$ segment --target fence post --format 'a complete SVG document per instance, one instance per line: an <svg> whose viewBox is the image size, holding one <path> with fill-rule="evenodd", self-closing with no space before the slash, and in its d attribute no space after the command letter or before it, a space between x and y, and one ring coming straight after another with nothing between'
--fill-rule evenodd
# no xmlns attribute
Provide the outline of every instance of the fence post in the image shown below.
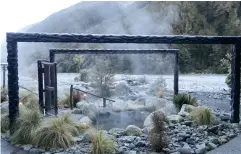
<svg viewBox="0 0 241 154"><path fill-rule="evenodd" d="M73 85L71 85L70 88L70 100L69 100L71 111L73 108Z"/></svg>
<svg viewBox="0 0 241 154"><path fill-rule="evenodd" d="M6 65L4 64L2 65L3 75L3 88L5 88L5 80L6 74L5 76L6 70Z"/></svg>
<svg viewBox="0 0 241 154"><path fill-rule="evenodd" d="M239 123L240 119L240 84L240 62L241 46L240 44L236 44L233 49L232 54L231 72L231 117L230 121L233 123Z"/></svg>
<svg viewBox="0 0 241 154"><path fill-rule="evenodd" d="M39 103L41 112L44 113L44 109L43 98L43 77L42 72L43 74L42 69L43 71L42 67L41 60L39 60L37 61L38 73L38 89L39 93L38 91L39 95Z"/></svg>
<svg viewBox="0 0 241 154"><path fill-rule="evenodd" d="M59 114L58 113L58 102L57 87L57 65L58 64L54 63L53 79L54 83L53 82L54 86L54 100L55 106L54 104L55 110L55 115Z"/></svg>
<svg viewBox="0 0 241 154"><path fill-rule="evenodd" d="M178 94L178 85L179 71L179 53L178 50L175 54L175 58L174 73L174 96Z"/></svg>
<svg viewBox="0 0 241 154"><path fill-rule="evenodd" d="M103 98L103 106L105 109L106 105L106 98Z"/></svg>

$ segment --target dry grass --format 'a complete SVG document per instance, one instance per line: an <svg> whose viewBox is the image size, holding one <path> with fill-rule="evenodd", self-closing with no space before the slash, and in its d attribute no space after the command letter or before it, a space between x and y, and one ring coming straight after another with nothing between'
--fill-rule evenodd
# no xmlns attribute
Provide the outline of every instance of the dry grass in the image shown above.
<svg viewBox="0 0 241 154"><path fill-rule="evenodd" d="M66 114L61 117L55 118L53 118L46 126L40 127L40 128L36 130L35 135L34 141L33 142L35 146L46 148L63 148L65 149L73 145L74 143L73 135L74 136L80 135L79 134L79 130L75 127L75 123L71 120L69 114Z"/></svg>
<svg viewBox="0 0 241 154"><path fill-rule="evenodd" d="M115 148L113 140L107 136L106 135L103 130L94 130L92 133L92 152L90 153L95 154L109 154L107 153L111 154L115 153Z"/></svg>
<svg viewBox="0 0 241 154"><path fill-rule="evenodd" d="M1 103L7 101L8 99L8 90L5 88L1 88Z"/></svg>
<svg viewBox="0 0 241 154"><path fill-rule="evenodd" d="M165 117L164 113L158 112L154 112L153 116L152 117L153 128L151 130L149 135L150 145L151 149L157 152L163 151L161 150L166 147L167 147L167 141L165 133Z"/></svg>
<svg viewBox="0 0 241 154"><path fill-rule="evenodd" d="M211 110L205 107L198 107L196 108L190 113L190 117L196 124L201 125L208 125L212 122L213 118L211 111Z"/></svg>
<svg viewBox="0 0 241 154"><path fill-rule="evenodd" d="M35 110L31 110L25 107L21 107L20 110L20 115L17 120L15 124L15 131L13 135L11 137L12 142L16 144L28 144L32 143L33 137L34 137L33 135L36 129L40 126L42 118L42 116L40 112Z"/></svg>
<svg viewBox="0 0 241 154"><path fill-rule="evenodd" d="M67 92L62 99L61 97L59 101L58 100L58 105L62 105L62 106L66 105L69 106L70 104L70 96Z"/></svg>
<svg viewBox="0 0 241 154"><path fill-rule="evenodd" d="M193 96L189 94L178 94L174 96L173 101L174 105L175 105L177 110L180 111L183 104L187 104L197 106L197 101L195 97L191 97Z"/></svg>
<svg viewBox="0 0 241 154"><path fill-rule="evenodd" d="M7 113L3 114L1 114L1 133L7 133L7 132L9 129L9 118Z"/></svg>
<svg viewBox="0 0 241 154"><path fill-rule="evenodd" d="M92 126L86 123L76 123L75 126L79 131L81 133L85 132L87 130L92 128Z"/></svg>

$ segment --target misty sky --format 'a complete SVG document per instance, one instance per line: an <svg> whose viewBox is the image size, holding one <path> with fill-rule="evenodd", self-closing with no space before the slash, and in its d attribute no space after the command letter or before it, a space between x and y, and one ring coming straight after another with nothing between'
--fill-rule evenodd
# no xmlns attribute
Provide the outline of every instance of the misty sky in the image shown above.
<svg viewBox="0 0 241 154"><path fill-rule="evenodd" d="M82 0L0 0L0 20L1 18L0 25L0 41L4 39L5 37L5 33L8 32L15 32L26 26L40 21L44 19L51 14L65 8L77 3L81 1Z"/></svg>

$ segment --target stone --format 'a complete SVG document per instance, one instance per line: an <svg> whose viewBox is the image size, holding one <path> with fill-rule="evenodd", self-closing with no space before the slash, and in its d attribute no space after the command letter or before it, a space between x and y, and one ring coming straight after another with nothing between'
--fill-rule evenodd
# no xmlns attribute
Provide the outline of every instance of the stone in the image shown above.
<svg viewBox="0 0 241 154"><path fill-rule="evenodd" d="M135 146L138 147L145 147L146 146L146 142L144 141L140 141L136 142Z"/></svg>
<svg viewBox="0 0 241 154"><path fill-rule="evenodd" d="M83 136L82 141L88 143L90 143L92 140L92 136L90 131L88 131L84 133Z"/></svg>
<svg viewBox="0 0 241 154"><path fill-rule="evenodd" d="M88 117L86 116L82 118L78 121L81 123L83 123L88 125L92 125L92 120Z"/></svg>
<svg viewBox="0 0 241 154"><path fill-rule="evenodd" d="M183 148L179 148L178 151L179 152L182 154L191 154L191 149L186 147L181 147Z"/></svg>
<svg viewBox="0 0 241 154"><path fill-rule="evenodd" d="M220 118L222 121L228 122L230 120L230 116L226 115L221 115Z"/></svg>
<svg viewBox="0 0 241 154"><path fill-rule="evenodd" d="M32 148L28 151L31 153L44 153L46 151L44 149L36 148Z"/></svg>
<svg viewBox="0 0 241 154"><path fill-rule="evenodd" d="M209 143L207 145L212 149L213 149L217 148L217 145L211 142L207 142Z"/></svg>
<svg viewBox="0 0 241 154"><path fill-rule="evenodd" d="M122 81L118 83L115 88L115 94L118 95L123 95L121 96L126 95L127 95L131 93L131 90L129 86L126 81Z"/></svg>
<svg viewBox="0 0 241 154"><path fill-rule="evenodd" d="M126 129L126 134L129 136L140 136L141 134L141 129L138 127L134 125L129 125Z"/></svg>
<svg viewBox="0 0 241 154"><path fill-rule="evenodd" d="M158 110L156 111L155 111L149 114L145 120L143 126L143 127L147 129L147 133L148 132L153 128L152 118L153 114L157 112L161 114L163 114L163 115L165 118L164 119L165 122L169 121L167 119L167 117L166 119L165 115L162 111Z"/></svg>
<svg viewBox="0 0 241 154"><path fill-rule="evenodd" d="M195 140L191 138L187 138L186 141L188 144L194 145L195 144Z"/></svg>
<svg viewBox="0 0 241 154"><path fill-rule="evenodd" d="M181 153L177 151L178 152L173 152L169 154L181 154Z"/></svg>
<svg viewBox="0 0 241 154"><path fill-rule="evenodd" d="M25 151L29 151L33 146L29 144L27 145L23 145L22 147Z"/></svg>
<svg viewBox="0 0 241 154"><path fill-rule="evenodd" d="M204 143L200 145L196 145L196 149L197 148L195 151L196 154L204 154L206 151L206 147Z"/></svg>
<svg viewBox="0 0 241 154"><path fill-rule="evenodd" d="M208 128L208 132L213 132L211 133L217 134L219 129L219 125L216 125Z"/></svg>
<svg viewBox="0 0 241 154"><path fill-rule="evenodd" d="M137 137L133 136L124 136L119 139L121 142L129 143L132 143L135 139Z"/></svg>
<svg viewBox="0 0 241 154"><path fill-rule="evenodd" d="M183 104L181 109L179 113L177 114L179 115L188 117L190 113L195 107L196 106L185 104Z"/></svg>
<svg viewBox="0 0 241 154"><path fill-rule="evenodd" d="M130 143L128 147L131 149L134 149L135 147L136 146L132 143Z"/></svg>
<svg viewBox="0 0 241 154"><path fill-rule="evenodd" d="M219 143L222 144L226 143L228 140L227 141L227 136L222 136L218 138Z"/></svg>
<svg viewBox="0 0 241 154"><path fill-rule="evenodd" d="M82 114L83 113L82 110L78 109L74 109L72 112L72 114Z"/></svg>
<svg viewBox="0 0 241 154"><path fill-rule="evenodd" d="M146 97L146 99L145 106L148 107L154 107L156 109L160 109L160 111L164 110L166 110L162 108L165 108L167 101L166 99L160 98L149 96L150 97Z"/></svg>
<svg viewBox="0 0 241 154"><path fill-rule="evenodd" d="M176 108L174 104L172 102L168 102L164 104L166 105L158 110L162 111L165 115L168 115L166 116L177 114Z"/></svg>
<svg viewBox="0 0 241 154"><path fill-rule="evenodd" d="M113 128L109 130L109 132L112 136L113 135L117 137L122 136L126 134L126 131L123 129L117 128Z"/></svg>
<svg viewBox="0 0 241 154"><path fill-rule="evenodd" d="M137 152L133 150L129 151L129 154L136 154Z"/></svg>
<svg viewBox="0 0 241 154"><path fill-rule="evenodd" d="M210 142L214 143L215 144L219 144L219 142L218 138L214 137L213 136L210 140Z"/></svg>
<svg viewBox="0 0 241 154"><path fill-rule="evenodd" d="M182 124L188 126L190 126L194 123L191 121L185 121L180 124Z"/></svg>
<svg viewBox="0 0 241 154"><path fill-rule="evenodd" d="M167 118L170 122L174 123L178 123L182 121L184 119L179 115L169 115L171 116L167 116Z"/></svg>

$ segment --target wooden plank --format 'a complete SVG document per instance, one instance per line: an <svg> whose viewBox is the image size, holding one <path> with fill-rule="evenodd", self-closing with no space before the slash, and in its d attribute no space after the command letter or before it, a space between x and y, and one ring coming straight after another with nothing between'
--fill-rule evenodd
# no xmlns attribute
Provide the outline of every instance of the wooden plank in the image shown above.
<svg viewBox="0 0 241 154"><path fill-rule="evenodd" d="M46 113L50 112L51 108L51 93L48 89L48 88L50 85L50 73L49 75L50 71L50 66L47 64L42 65L44 66L44 82L45 98L45 113Z"/></svg>
<svg viewBox="0 0 241 154"><path fill-rule="evenodd" d="M69 104L72 111L73 107L73 85L71 85L70 88L70 98L69 103L71 104Z"/></svg>
<svg viewBox="0 0 241 154"><path fill-rule="evenodd" d="M179 78L179 52L176 52L175 57L174 72L174 95L177 95L178 93L178 88L179 90L178 86L179 82L178 84Z"/></svg>

